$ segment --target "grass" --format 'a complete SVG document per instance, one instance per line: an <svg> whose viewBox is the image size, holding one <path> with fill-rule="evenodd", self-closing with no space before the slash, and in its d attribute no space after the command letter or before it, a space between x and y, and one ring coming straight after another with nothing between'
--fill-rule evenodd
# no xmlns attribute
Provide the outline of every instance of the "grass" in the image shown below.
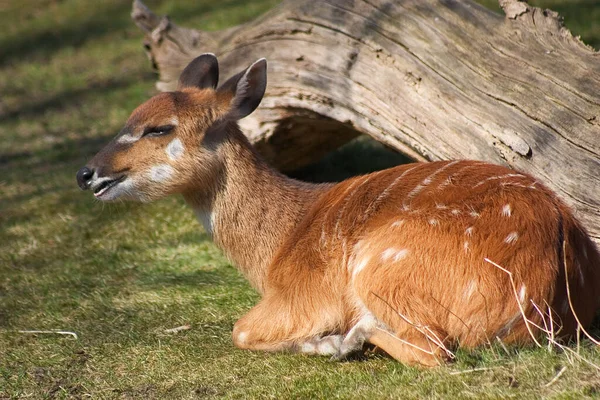
<svg viewBox="0 0 600 400"><path fill-rule="evenodd" d="M325 358L296 355L255 353L234 349L229 338L233 323L259 299L257 295L206 236L180 198L171 198L148 205L130 204L103 205L77 189L73 173L119 129L131 110L154 93L154 76L142 52L140 31L129 21L129 2L101 0L21 0L0 2L0 94L0 344L0 398L314 398L477 398L600 397L600 374L594 369L559 352L548 353L545 349L505 349L497 344L473 352L459 351L456 364L429 371L406 367L389 359L372 356L363 361L336 364ZM160 13L168 13L181 25L217 29L247 21L277 3L273 0L257 0L248 5L240 0L202 1L172 0L147 3ZM363 137L297 175L314 180L334 179L403 162L402 157ZM598 6L589 1L552 1L546 3L567 14L567 26L593 44L599 44ZM24 334L17 331L31 329L76 331L78 338L53 334ZM600 352L584 341L582 355L600 365ZM191 329L172 334L164 330L189 323ZM551 386L545 387L563 367L568 368Z"/></svg>

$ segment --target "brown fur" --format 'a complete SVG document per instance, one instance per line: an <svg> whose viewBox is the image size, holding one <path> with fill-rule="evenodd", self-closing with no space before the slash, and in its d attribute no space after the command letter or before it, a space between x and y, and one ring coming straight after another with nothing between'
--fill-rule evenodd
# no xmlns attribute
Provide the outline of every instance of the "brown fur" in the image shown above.
<svg viewBox="0 0 600 400"><path fill-rule="evenodd" d="M234 122L223 118L229 111L231 97L213 90L186 88L180 92L159 94L135 110L121 134L140 135L145 126L163 124L177 117L177 130L167 136L121 144L118 137L93 159L90 165L108 175L123 171L136 179L130 197L145 201L180 192L199 215L211 215L212 237L262 295L262 301L235 324L232 338L238 347L259 350L293 349L310 352L342 351L352 335L378 345L402 362L435 365L444 354L423 332L424 326L446 345L479 346L497 336L507 343L532 343L517 302L521 302L526 317L541 326L541 318L532 304L552 315L558 335L565 337L575 336L577 327L566 298L566 283L572 289L573 307L583 325L589 326L600 303L600 254L570 210L553 193L530 176L499 166L476 161L448 161L405 165L329 185L313 185L292 180L267 167ZM158 185L144 179L144 171L159 163L170 165L176 173L169 181ZM179 138L187 150L179 161L168 160L163 149L175 138ZM508 274L488 262L486 258L511 272L518 292L515 297Z"/></svg>

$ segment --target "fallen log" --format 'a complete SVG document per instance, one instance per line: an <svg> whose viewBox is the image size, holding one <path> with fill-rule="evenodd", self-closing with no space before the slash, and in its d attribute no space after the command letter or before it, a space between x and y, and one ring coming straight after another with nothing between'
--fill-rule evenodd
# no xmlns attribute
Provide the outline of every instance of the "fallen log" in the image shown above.
<svg viewBox="0 0 600 400"><path fill-rule="evenodd" d="M478 159L506 165L531 173L553 189L573 207L596 241L600 243L600 54L574 37L563 25L557 12L536 8L517 0L499 0L505 16L494 13L469 0L329 0L325 1L289 0L252 22L221 31L207 32L177 26L166 17L158 17L139 0L134 0L132 18L146 34L144 45L153 64L159 73L158 90L173 90L182 69L198 54L212 51L219 59L223 78L264 56L269 62L269 84L260 108L241 123L250 139L267 158L280 169L289 170L307 164L360 134L366 134L419 161L461 158Z"/></svg>

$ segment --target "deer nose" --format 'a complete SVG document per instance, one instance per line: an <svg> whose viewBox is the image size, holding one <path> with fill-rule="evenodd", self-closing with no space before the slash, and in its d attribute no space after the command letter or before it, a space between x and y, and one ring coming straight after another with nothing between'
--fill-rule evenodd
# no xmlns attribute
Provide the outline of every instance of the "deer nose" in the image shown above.
<svg viewBox="0 0 600 400"><path fill-rule="evenodd" d="M91 183L91 179L94 173L94 171L87 167L83 167L77 172L76 176L79 187L83 190L85 190L89 188Z"/></svg>

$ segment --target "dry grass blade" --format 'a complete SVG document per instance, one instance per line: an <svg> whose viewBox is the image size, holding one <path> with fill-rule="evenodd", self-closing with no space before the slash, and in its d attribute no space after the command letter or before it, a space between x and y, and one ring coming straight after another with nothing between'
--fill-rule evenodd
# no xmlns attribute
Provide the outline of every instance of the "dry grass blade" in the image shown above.
<svg viewBox="0 0 600 400"><path fill-rule="evenodd" d="M393 307L384 299L380 296L372 292L370 292L383 302L395 312L407 323L416 329L419 333L423 334L426 338L432 342L446 353L449 358L454 359L455 357L454 353L447 348L442 341L428 326L424 326L417 324L410 320L407 316L403 315L400 311ZM411 346L419 349L423 351L428 354L433 354L433 352L424 350L417 346L410 343ZM405 342L404 340L400 339L400 341Z"/></svg>
<svg viewBox="0 0 600 400"><path fill-rule="evenodd" d="M68 335L73 337L78 340L78 336L75 332L58 330L19 330L18 333L35 334L49 334Z"/></svg>
<svg viewBox="0 0 600 400"><path fill-rule="evenodd" d="M178 333L178 332L191 329L191 326L187 324L185 325L184 325L168 329L166 329L162 332L167 333Z"/></svg>
<svg viewBox="0 0 600 400"><path fill-rule="evenodd" d="M576 313L572 303L570 287L568 280L568 274L566 254L566 239L563 243L563 261L565 276L566 287L568 303L572 313L578 325L578 329L580 329L590 341L599 346L600 346L600 342L592 337L585 329L581 323Z"/></svg>
<svg viewBox="0 0 600 400"><path fill-rule="evenodd" d="M498 369L499 367L483 367L479 368L475 368L468 370L455 371L449 372L449 375L458 375L476 372L486 371L491 370Z"/></svg>
<svg viewBox="0 0 600 400"><path fill-rule="evenodd" d="M540 329L544 329L538 326L528 319L525 314L523 307L520 301L519 302L519 297L513 277L512 273L506 269L494 262L487 258L484 258L484 260L499 269L506 273L509 277L514 296L517 301L517 305L525 323L525 325L530 336L537 346L541 348L542 346L536 338L534 334L531 329L530 324L535 326Z"/></svg>
<svg viewBox="0 0 600 400"><path fill-rule="evenodd" d="M558 380L564 373L567 369L566 365L562 368L561 368L551 381L544 385L544 387L549 387L558 381Z"/></svg>

